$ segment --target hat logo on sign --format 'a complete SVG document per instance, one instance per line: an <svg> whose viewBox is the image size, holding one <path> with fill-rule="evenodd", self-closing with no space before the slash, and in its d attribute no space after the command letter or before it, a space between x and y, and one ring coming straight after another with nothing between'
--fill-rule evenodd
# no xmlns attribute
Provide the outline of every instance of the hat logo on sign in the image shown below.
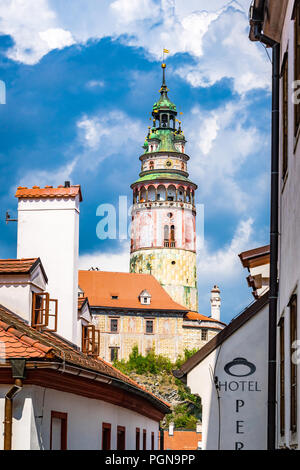
<svg viewBox="0 0 300 470"><path fill-rule="evenodd" d="M244 358L235 358L234 360L225 365L224 369L227 374L236 377L246 377L252 375L256 370L256 366L252 363L248 361ZM246 372L245 370L241 372L237 373L238 372L232 372L232 369L236 367L237 366L243 366L242 368L243 370L246 366Z"/></svg>

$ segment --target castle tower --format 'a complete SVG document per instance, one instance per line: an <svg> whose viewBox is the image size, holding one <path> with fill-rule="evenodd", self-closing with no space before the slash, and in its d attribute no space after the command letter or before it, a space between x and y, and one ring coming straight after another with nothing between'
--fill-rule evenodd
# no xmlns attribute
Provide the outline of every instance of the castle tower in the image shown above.
<svg viewBox="0 0 300 470"><path fill-rule="evenodd" d="M162 64L163 74L163 79L160 91L161 97L153 106L153 125L149 129L143 148L145 152L140 156L141 164L141 171L139 179L132 184L133 196L130 272L152 274L161 284L175 301L194 311L198 311L197 275L196 264L195 191L198 186L188 179L187 164L189 157L185 152L186 139L181 128L181 122L176 119L177 113L176 106L169 100L165 77L166 64Z"/></svg>

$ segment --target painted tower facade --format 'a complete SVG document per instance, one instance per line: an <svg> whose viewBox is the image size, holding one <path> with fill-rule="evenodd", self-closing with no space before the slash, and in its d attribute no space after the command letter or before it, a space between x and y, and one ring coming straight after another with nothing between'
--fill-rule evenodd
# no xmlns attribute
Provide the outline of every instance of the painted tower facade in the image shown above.
<svg viewBox="0 0 300 470"><path fill-rule="evenodd" d="M177 113L176 106L169 100L165 77L166 64L162 64L163 74L163 79L160 91L160 99L154 104L152 112L153 124L149 129L143 148L145 152L140 156L141 166L141 172L138 180L131 185L133 192L132 227L131 244L130 272L152 274L160 283L174 300L192 311L198 311L197 275L196 260L196 223L195 192L197 187L189 178L187 167L189 157L185 152L186 139L181 128L181 123L176 119Z"/></svg>

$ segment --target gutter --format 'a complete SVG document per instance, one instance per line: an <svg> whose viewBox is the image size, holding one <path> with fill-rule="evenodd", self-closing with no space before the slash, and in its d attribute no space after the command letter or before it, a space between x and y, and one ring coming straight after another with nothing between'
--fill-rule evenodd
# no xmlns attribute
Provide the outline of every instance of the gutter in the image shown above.
<svg viewBox="0 0 300 470"><path fill-rule="evenodd" d="M269 305L269 340L268 363L268 427L267 446L268 450L275 450L276 444L276 356L277 324L278 282L278 248L279 226L278 222L279 192L279 97L280 75L280 44L262 34L266 4L265 0L255 0L250 9L250 40L255 41L259 41L269 47L272 47L272 135L271 158L271 205L270 228L270 282Z"/></svg>
<svg viewBox="0 0 300 470"><path fill-rule="evenodd" d="M47 362L31 361L27 363L26 367L28 370L41 369L50 369L58 371L62 373L67 373L85 378L115 386L119 388L132 393L136 395L140 396L153 404L158 409L165 414L170 413L170 409L169 406L156 397L145 390L145 391L119 379L110 377L103 374L78 367L68 365L63 363L57 362Z"/></svg>

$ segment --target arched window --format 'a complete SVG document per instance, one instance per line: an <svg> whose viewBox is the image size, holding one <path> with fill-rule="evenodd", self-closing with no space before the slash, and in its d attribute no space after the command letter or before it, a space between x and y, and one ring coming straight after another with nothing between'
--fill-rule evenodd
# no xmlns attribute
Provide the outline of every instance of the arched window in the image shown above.
<svg viewBox="0 0 300 470"><path fill-rule="evenodd" d="M185 170L185 165L183 161L181 164L181 170L185 171L183 170Z"/></svg>
<svg viewBox="0 0 300 470"><path fill-rule="evenodd" d="M152 170L154 169L154 162L152 161L150 161L149 165L149 169Z"/></svg>
<svg viewBox="0 0 300 470"><path fill-rule="evenodd" d="M169 247L169 227L170 226L166 225L164 227L164 245L165 247Z"/></svg>
<svg viewBox="0 0 300 470"><path fill-rule="evenodd" d="M176 190L175 186L169 186L167 192L168 198L167 196L168 201L175 201L176 197Z"/></svg>
<svg viewBox="0 0 300 470"><path fill-rule="evenodd" d="M159 185L157 189L157 200L160 201L165 201L166 199L166 190L164 186L163 185Z"/></svg>
<svg viewBox="0 0 300 470"><path fill-rule="evenodd" d="M175 227L173 224L171 227L171 241L175 241Z"/></svg>

